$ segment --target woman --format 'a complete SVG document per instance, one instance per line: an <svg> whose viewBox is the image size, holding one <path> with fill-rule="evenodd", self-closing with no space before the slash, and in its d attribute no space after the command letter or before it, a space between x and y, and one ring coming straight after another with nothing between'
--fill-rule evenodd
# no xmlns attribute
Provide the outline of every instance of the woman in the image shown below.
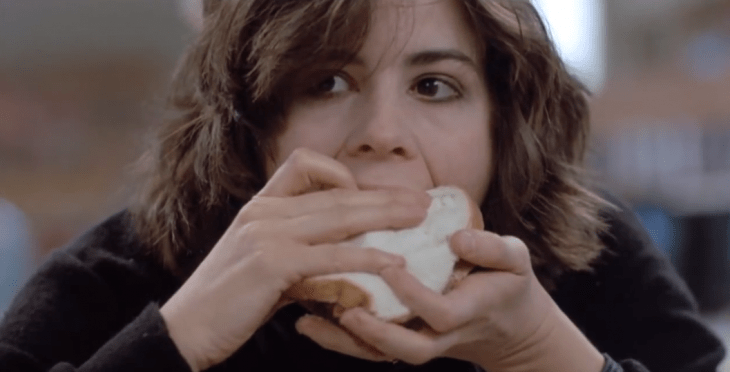
<svg viewBox="0 0 730 372"><path fill-rule="evenodd" d="M170 103L178 116L161 129L158 148L147 158L149 170L138 201L50 259L17 298L0 331L0 365L7 370L59 371L338 370L636 371L713 371L724 352L718 340L700 324L691 296L633 218L590 191L580 171L589 127L584 89L567 74L532 7L523 3L468 0L286 1L242 0L207 2L203 33L186 55L177 73ZM428 202L424 190L445 184L460 186L480 205L487 231L463 230L451 237L450 246L459 257L490 270L475 272L445 296L425 290L403 267L402 258L371 249L350 249L342 240L365 231L413 226L423 219ZM418 332L377 320L359 308L344 313L338 326L311 315L282 295L291 285L308 276L364 270L381 276L428 326Z"/></svg>

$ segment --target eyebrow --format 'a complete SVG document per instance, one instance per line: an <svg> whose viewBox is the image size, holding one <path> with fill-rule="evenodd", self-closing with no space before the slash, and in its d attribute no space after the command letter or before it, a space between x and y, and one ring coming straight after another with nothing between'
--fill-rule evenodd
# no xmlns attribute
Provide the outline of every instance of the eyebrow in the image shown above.
<svg viewBox="0 0 730 372"><path fill-rule="evenodd" d="M475 69L478 69L476 62L471 58L459 50L453 49L438 49L434 50L426 50L409 55L404 63L408 66L424 66L447 60L452 60L464 63ZM360 56L348 51L339 50L330 52L327 56L326 60L331 62L364 66L365 62Z"/></svg>
<svg viewBox="0 0 730 372"><path fill-rule="evenodd" d="M406 61L406 64L412 66L423 66L439 62L445 60L454 60L465 63L476 69L477 65L475 61L465 54L460 51L453 49L446 49L442 50L428 50L416 53L409 56Z"/></svg>

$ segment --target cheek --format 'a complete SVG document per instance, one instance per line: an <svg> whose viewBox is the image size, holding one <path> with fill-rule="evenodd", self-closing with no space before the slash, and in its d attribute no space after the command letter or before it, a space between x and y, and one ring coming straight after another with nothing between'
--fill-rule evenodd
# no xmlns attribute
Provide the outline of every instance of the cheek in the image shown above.
<svg viewBox="0 0 730 372"><path fill-rule="evenodd" d="M342 137L338 113L330 112L326 110L314 110L305 107L291 109L284 123L284 130L274 139L275 149L275 161L268 161L266 166L267 176L270 178L276 170L291 154L295 149L303 147L327 155L333 155L341 143L338 139Z"/></svg>
<svg viewBox="0 0 730 372"><path fill-rule="evenodd" d="M493 177L493 170L494 166L492 141L489 128L488 119L480 117L469 117L457 122L461 124L460 128L446 135L431 138L431 146L434 151L429 151L431 167L435 181L441 185L452 184L463 187L477 203L481 204Z"/></svg>
<svg viewBox="0 0 730 372"><path fill-rule="evenodd" d="M467 190L472 197L479 205L483 202L486 192L493 177L493 167L492 146L486 133L481 139L474 137L466 139L463 143L463 155L455 159L459 163L450 165L459 171L462 176Z"/></svg>

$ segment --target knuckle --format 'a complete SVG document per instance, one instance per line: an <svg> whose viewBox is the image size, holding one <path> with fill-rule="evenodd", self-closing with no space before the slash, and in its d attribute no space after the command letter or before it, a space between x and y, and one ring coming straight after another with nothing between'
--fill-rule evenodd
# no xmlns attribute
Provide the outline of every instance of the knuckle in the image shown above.
<svg viewBox="0 0 730 372"><path fill-rule="evenodd" d="M347 252L339 247L335 247L331 255L330 264L334 272L341 272L347 269L345 262L346 262L347 258Z"/></svg>
<svg viewBox="0 0 730 372"><path fill-rule="evenodd" d="M274 248L265 223L261 221L254 221L246 224L241 228L237 232L236 240L238 245L251 254L270 252Z"/></svg>
<svg viewBox="0 0 730 372"><path fill-rule="evenodd" d="M457 316L449 309L445 309L447 310L440 311L437 318L435 319L434 324L431 324L431 327L436 331L440 333L445 333L451 330L457 326Z"/></svg>
<svg viewBox="0 0 730 372"><path fill-rule="evenodd" d="M413 292L407 291L409 292L400 293L401 301L402 302L408 304L418 303L419 298L417 295L412 293Z"/></svg>
<svg viewBox="0 0 730 372"><path fill-rule="evenodd" d="M254 253L250 256L249 263L251 270L259 277L269 274L273 272L273 263L266 249L261 246L259 246L252 249L252 253Z"/></svg>
<svg viewBox="0 0 730 372"><path fill-rule="evenodd" d="M256 217L261 215L263 210L262 206L263 202L262 197L255 196L242 208L241 208L237 214L234 222L240 226L244 226L250 222L256 219Z"/></svg>
<svg viewBox="0 0 730 372"><path fill-rule="evenodd" d="M265 229L265 225L260 221L251 221L242 225L239 231L239 238L244 244L248 245L257 244L262 238L264 234Z"/></svg>
<svg viewBox="0 0 730 372"><path fill-rule="evenodd" d="M462 257L466 258L468 260L477 258L477 244L460 244L462 245L458 246L458 251Z"/></svg>
<svg viewBox="0 0 730 372"><path fill-rule="evenodd" d="M302 172L306 170L311 162L311 155L310 151L305 148L296 148L291 154L287 160L288 166L295 172Z"/></svg>
<svg viewBox="0 0 730 372"><path fill-rule="evenodd" d="M335 218L341 221L341 225L339 229L334 232L335 238L337 240L342 240L354 235L358 232L358 228L360 224L358 218L351 213L347 213L344 209L338 209L335 213Z"/></svg>
<svg viewBox="0 0 730 372"><path fill-rule="evenodd" d="M246 224L252 221L251 215L251 211L245 207L240 210L239 211L236 215L231 226L234 227L238 228L242 228L246 226Z"/></svg>
<svg viewBox="0 0 730 372"><path fill-rule="evenodd" d="M453 330L461 324L461 314L458 310L460 306L452 302L447 302L442 304L439 313L440 324L438 325L440 329L436 330L442 333Z"/></svg>
<svg viewBox="0 0 730 372"><path fill-rule="evenodd" d="M311 154L309 150L303 147L299 147L295 149L294 149L291 154L289 158L290 161L294 164L301 164L301 162L306 161L311 157Z"/></svg>
<svg viewBox="0 0 730 372"><path fill-rule="evenodd" d="M280 283L281 288L287 288L293 284L303 279L303 278L295 268L292 262L285 260L281 260L278 254L273 254L273 244L269 242L260 246L256 253L252 258L252 269L256 273L256 277Z"/></svg>
<svg viewBox="0 0 730 372"><path fill-rule="evenodd" d="M297 271L292 268L286 268L281 270L279 276L284 283L285 283L286 288L304 279L304 276Z"/></svg>

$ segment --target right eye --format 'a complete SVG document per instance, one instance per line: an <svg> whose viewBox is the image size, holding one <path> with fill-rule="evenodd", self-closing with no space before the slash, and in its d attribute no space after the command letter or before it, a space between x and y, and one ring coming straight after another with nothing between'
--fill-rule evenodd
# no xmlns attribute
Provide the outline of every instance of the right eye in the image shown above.
<svg viewBox="0 0 730 372"><path fill-rule="evenodd" d="M346 78L342 76L335 74L326 77L322 79L311 88L310 93L316 96L323 96L334 95L345 92L353 90L353 84Z"/></svg>

